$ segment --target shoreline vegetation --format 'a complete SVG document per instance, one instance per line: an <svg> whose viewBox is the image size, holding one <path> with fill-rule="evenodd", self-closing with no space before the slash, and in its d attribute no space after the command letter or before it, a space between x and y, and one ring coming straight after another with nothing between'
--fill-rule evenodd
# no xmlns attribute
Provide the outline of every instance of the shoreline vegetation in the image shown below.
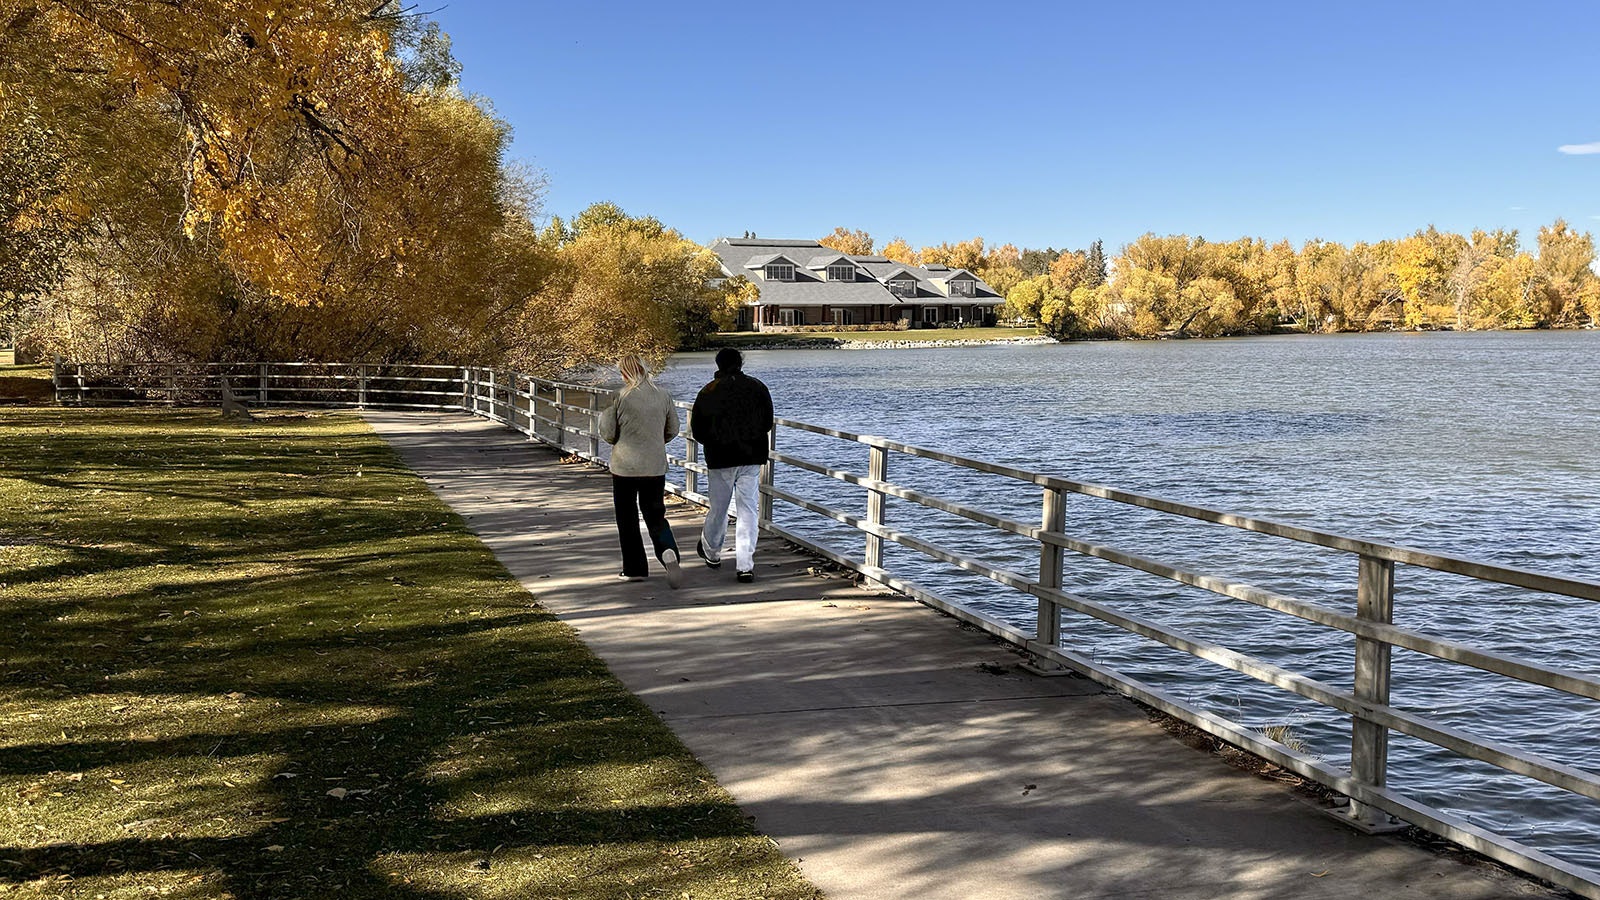
<svg viewBox="0 0 1600 900"><path fill-rule="evenodd" d="M1309 332L1299 328L1279 327L1266 331L1203 336L1171 332L1145 337L1104 337L1058 338L1038 333L1032 326L997 326L965 329L938 329L885 332L833 332L821 331L778 333L752 332L724 332L711 335L705 347L682 350L678 352L694 352L730 347L743 350L828 349L850 350L917 349L998 345L1026 346L1061 343L1077 343L1128 340L1204 340L1248 337L1391 333L1449 333L1457 330L1449 327L1436 328L1390 329L1380 331ZM1525 332L1530 331L1595 331L1595 326L1585 323L1557 328L1531 328L1464 329L1471 331Z"/></svg>

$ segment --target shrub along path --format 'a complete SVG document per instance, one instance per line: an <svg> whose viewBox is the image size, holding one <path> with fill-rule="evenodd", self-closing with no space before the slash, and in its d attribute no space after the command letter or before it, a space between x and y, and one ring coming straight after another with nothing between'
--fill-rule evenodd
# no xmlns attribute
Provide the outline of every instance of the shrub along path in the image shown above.
<svg viewBox="0 0 1600 900"><path fill-rule="evenodd" d="M25 897L299 897L444 898L817 897L673 735L559 622L526 592L450 510L354 415L273 413L248 426L221 423L215 411L26 409L0 409L0 892Z"/></svg>

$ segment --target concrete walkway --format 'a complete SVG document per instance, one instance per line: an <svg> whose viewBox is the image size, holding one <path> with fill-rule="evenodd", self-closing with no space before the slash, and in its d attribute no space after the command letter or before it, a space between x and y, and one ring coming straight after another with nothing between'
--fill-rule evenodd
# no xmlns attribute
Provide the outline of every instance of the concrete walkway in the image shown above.
<svg viewBox="0 0 1600 900"><path fill-rule="evenodd" d="M584 640L688 745L768 836L832 899L1160 898L1460 900L1557 895L1512 875L1434 855L1394 838L1362 836L1336 823L1282 786L1240 771L1169 737L1131 703L1077 677L1045 679L1021 673L1011 649L913 602L807 572L815 563L765 536L758 551L756 584L737 585L731 564L711 572L692 557L700 516L692 506L668 507L687 559L685 587L671 591L658 571L647 583L621 583L607 473L585 464L568 464L515 432L462 414L367 412L367 419L466 521L541 603L576 628Z"/></svg>

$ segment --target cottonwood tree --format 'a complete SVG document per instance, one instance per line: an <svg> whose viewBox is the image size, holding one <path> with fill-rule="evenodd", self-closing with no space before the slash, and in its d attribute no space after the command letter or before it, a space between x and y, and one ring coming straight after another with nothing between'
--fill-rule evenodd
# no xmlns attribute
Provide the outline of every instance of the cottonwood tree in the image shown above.
<svg viewBox="0 0 1600 900"><path fill-rule="evenodd" d="M870 256L874 254L874 241L865 230L848 230L840 226L834 229L832 233L818 240L820 244L847 255L860 256Z"/></svg>
<svg viewBox="0 0 1600 900"><path fill-rule="evenodd" d="M397 6L335 0L312 5L262 0L197 0L183 4L64 0L0 0L0 37L8 59L28 62L3 68L1 120L12 121L17 107L44 109L78 171L72 198L85 210L86 234L61 283L40 306L44 337L74 354L214 359L241 356L401 359L482 358L505 349L492 324L532 296L545 265L531 224L538 187L502 164L509 131L485 106L455 89L447 38Z"/></svg>
<svg viewBox="0 0 1600 900"><path fill-rule="evenodd" d="M521 369L550 374L631 353L658 362L687 340L691 343L715 327L719 316L725 322L728 308L747 295L739 282L711 285L722 272L716 256L652 217L631 217L612 203L598 203L581 212L568 227L557 219L543 236L556 261L554 271L517 322L517 343L509 358Z"/></svg>

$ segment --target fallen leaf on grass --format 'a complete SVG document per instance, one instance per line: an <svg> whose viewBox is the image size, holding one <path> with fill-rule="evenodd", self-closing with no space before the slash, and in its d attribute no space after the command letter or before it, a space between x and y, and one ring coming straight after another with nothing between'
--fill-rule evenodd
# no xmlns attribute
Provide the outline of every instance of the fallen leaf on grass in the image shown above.
<svg viewBox="0 0 1600 900"><path fill-rule="evenodd" d="M350 793L345 788L333 788L327 792L327 795L342 800Z"/></svg>

